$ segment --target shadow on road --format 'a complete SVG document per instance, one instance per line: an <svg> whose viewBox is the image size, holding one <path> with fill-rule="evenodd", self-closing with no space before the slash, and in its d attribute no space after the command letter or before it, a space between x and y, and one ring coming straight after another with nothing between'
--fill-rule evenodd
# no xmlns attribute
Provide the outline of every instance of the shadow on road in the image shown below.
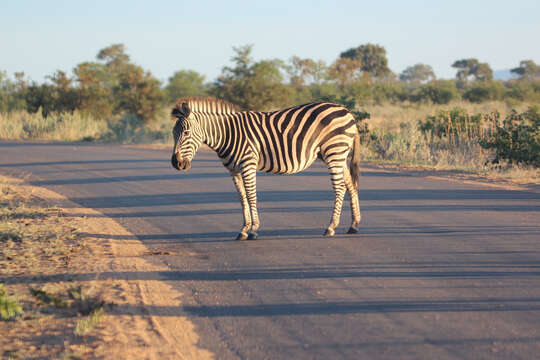
<svg viewBox="0 0 540 360"><path fill-rule="evenodd" d="M304 267L262 268L222 271L160 271L138 272L108 272L44 275L36 276L0 276L0 281L9 284L31 281L35 283L65 281L71 278L76 278L81 281L89 281L98 278L102 280L108 279L113 280L125 279L130 280L193 281L218 281L283 280L336 279L363 279L374 278L383 280L388 279L491 279L537 279L540 275L540 264L533 261L486 261L423 262L391 263L374 262L361 265L330 264L322 267ZM530 299L540 304L540 298Z"/></svg>
<svg viewBox="0 0 540 360"><path fill-rule="evenodd" d="M184 306L183 310L191 315L208 317L271 316L316 315L376 313L445 312L526 311L540 311L540 298L484 298L479 299L434 300L415 300L381 301L337 302L311 303L266 304L256 305L229 305L207 306ZM145 308L152 314L152 309ZM158 314L161 309L154 309Z"/></svg>
<svg viewBox="0 0 540 360"><path fill-rule="evenodd" d="M424 189L420 190L414 189L370 189L368 190L360 190L360 200L367 201L431 200L435 201L454 200L536 200L540 199L540 195L532 192L527 192L500 190L468 190L459 189L437 190ZM233 191L228 192L193 192L146 195L96 197L77 197L70 199L87 207L98 208L132 207L139 206L159 206L193 204L238 203L238 195ZM327 190L290 190L258 191L258 197L261 202L322 201L334 201L332 189ZM525 207L529 210L538 210L538 204ZM431 207L438 207L434 203Z"/></svg>

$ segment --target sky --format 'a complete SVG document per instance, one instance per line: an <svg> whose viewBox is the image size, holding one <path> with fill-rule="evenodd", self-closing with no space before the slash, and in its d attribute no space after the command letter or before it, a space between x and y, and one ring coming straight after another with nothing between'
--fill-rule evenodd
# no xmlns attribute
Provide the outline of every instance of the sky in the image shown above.
<svg viewBox="0 0 540 360"><path fill-rule="evenodd" d="M0 0L0 71L6 71L9 76L22 71L32 80L42 82L57 70L69 72L80 62L94 61L99 50L113 44L122 43L133 61L164 82L178 70L194 70L206 76L207 81L215 81L224 66L230 65L234 47L252 44L254 60L278 58L287 61L293 56L323 60L330 64L346 49L373 42L386 48L390 69L398 74L409 66L418 63L431 64L438 78L453 78L456 70L450 66L455 60L473 57L489 63L493 70L516 68L521 60L530 59L540 64L540 0L498 1L472 0L342 1L266 0L237 1L179 0L174 1L72 0Z"/></svg>

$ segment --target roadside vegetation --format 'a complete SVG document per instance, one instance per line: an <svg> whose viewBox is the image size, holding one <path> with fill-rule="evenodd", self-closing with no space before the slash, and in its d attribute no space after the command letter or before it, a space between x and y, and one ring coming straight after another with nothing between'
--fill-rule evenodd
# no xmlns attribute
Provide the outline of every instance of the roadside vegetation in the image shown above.
<svg viewBox="0 0 540 360"><path fill-rule="evenodd" d="M127 143L171 143L169 109L176 99L186 96L213 96L232 102L242 108L267 111L316 100L327 100L342 103L354 111L364 138L364 159L372 161L427 166L439 169L453 169L495 176L538 178L538 107L540 103L540 66L531 60L524 60L511 70L513 77L505 81L493 79L493 72L489 64L474 58L459 59L450 65L456 69L455 79L437 79L431 67L422 63L411 65L398 75L389 70L385 47L373 44L365 44L344 51L330 64L317 60L294 56L286 61L279 59L253 60L251 45L233 48L231 63L223 67L221 75L213 81L206 81L205 77L195 71L182 69L174 73L163 85L152 74L133 63L122 44L115 44L101 50L95 60L77 64L71 75L59 69L43 83L32 82L22 73L15 73L13 79L0 71L0 138L18 140L87 141Z"/></svg>
<svg viewBox="0 0 540 360"><path fill-rule="evenodd" d="M0 178L0 353L0 357L8 359L31 358L83 358L87 351L85 343L103 317L108 306L101 298L99 289L88 283L80 283L70 273L70 267L73 260L87 252L83 234L79 230L82 218L66 218L62 209L48 206L45 201L30 194L11 180Z"/></svg>

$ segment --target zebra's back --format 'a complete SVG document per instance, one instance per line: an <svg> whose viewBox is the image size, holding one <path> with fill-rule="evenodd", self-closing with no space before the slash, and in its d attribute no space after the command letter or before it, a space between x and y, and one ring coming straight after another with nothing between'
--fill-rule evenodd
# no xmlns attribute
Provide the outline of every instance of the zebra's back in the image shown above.
<svg viewBox="0 0 540 360"><path fill-rule="evenodd" d="M326 102L318 102L305 104L277 111L264 113L250 112L241 116L246 121L245 129L254 149L259 155L258 170L281 174L292 174L303 170L311 165L319 153L323 156L331 156L350 149L356 129L353 116L344 106Z"/></svg>

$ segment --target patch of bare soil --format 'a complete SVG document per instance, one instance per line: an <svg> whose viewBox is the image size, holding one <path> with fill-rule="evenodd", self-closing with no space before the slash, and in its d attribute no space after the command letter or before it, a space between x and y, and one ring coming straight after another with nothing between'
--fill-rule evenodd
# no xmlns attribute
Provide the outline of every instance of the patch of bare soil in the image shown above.
<svg viewBox="0 0 540 360"><path fill-rule="evenodd" d="M15 179L0 177L0 200L2 209L0 223L0 280L10 299L15 300L22 306L23 313L0 322L0 358L23 359L41 358L164 359L213 359L213 354L197 346L198 338L191 321L176 314L182 295L165 282L152 279L151 273L166 270L165 266L151 264L142 257L149 253L145 246L116 222L91 209L84 209L55 193L46 189L27 185Z"/></svg>

